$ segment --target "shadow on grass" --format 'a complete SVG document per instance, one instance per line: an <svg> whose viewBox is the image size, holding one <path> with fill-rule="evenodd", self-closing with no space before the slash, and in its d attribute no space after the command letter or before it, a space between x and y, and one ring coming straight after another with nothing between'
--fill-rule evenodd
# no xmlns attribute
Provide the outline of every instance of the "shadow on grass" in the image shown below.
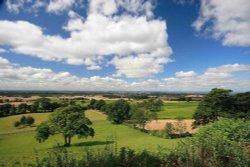
<svg viewBox="0 0 250 167"><path fill-rule="evenodd" d="M67 147L73 147L88 146L96 146L112 144L116 141L87 141L85 142L76 143L69 145L71 146L60 145L62 144L57 143L57 145L50 149L60 148Z"/></svg>
<svg viewBox="0 0 250 167"><path fill-rule="evenodd" d="M112 144L115 142L113 141L86 141L88 142L84 142L72 144L72 146L89 146L104 145Z"/></svg>

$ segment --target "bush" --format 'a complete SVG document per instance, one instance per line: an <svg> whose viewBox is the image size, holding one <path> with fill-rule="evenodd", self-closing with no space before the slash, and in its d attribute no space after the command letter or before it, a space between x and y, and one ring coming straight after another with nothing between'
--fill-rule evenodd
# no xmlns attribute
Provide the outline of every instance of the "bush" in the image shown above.
<svg viewBox="0 0 250 167"><path fill-rule="evenodd" d="M33 117L29 116L28 116L25 121L25 124L30 125L32 125L35 121L35 119Z"/></svg>
<svg viewBox="0 0 250 167"><path fill-rule="evenodd" d="M22 116L20 119L20 121L16 121L14 124L15 127L17 127L21 125L26 126L28 125L29 126L33 124L34 124L35 120L34 118L30 116L26 117L27 116Z"/></svg>
<svg viewBox="0 0 250 167"><path fill-rule="evenodd" d="M22 124L18 121L15 121L14 123L14 127L18 127Z"/></svg>

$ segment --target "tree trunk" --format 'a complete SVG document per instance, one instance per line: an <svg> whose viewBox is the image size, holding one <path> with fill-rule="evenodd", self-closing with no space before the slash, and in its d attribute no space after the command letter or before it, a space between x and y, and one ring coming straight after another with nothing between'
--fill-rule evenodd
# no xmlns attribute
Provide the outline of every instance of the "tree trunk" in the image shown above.
<svg viewBox="0 0 250 167"><path fill-rule="evenodd" d="M65 136L64 135L64 139L65 143L64 146L70 146L71 142L71 137Z"/></svg>

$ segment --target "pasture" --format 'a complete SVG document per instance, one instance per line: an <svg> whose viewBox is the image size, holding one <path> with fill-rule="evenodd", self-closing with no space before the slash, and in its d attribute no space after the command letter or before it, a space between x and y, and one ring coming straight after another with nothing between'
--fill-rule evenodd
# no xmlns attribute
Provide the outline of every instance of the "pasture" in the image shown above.
<svg viewBox="0 0 250 167"><path fill-rule="evenodd" d="M193 114L195 111L198 105L198 102L165 102L160 112L157 112L157 118L160 119L191 119Z"/></svg>
<svg viewBox="0 0 250 167"><path fill-rule="evenodd" d="M175 146L178 140L176 139L165 139L153 136L147 134L131 128L125 125L115 125L106 120L106 115L97 111L93 110L86 111L86 116L92 120L93 124L92 126L95 130L96 135L92 138L80 138L74 137L72 141L72 146L68 148L73 154L78 153L82 150L87 147L95 149L102 149L105 145L113 143L117 148L124 147L129 147L138 151L145 149L152 151L156 151L159 145L167 148ZM35 133L35 127L27 127L20 129L13 126L13 121L20 119L21 115L15 115L17 116L12 116L0 118L0 156L2 161L9 162L13 162L19 160L23 162L28 161L35 158L35 152L37 151L39 155L44 154L50 150L52 150L57 144L63 145L63 139L61 135L55 135L51 137L43 143L39 143L34 139ZM25 114L25 117L29 115L34 117L36 121L35 125L36 124L47 120L50 113L35 113L31 114Z"/></svg>

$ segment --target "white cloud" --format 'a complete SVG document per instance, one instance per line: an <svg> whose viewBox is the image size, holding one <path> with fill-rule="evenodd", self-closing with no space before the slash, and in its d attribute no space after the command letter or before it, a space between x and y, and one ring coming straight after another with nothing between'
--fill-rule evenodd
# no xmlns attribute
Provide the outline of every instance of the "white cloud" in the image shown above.
<svg viewBox="0 0 250 167"><path fill-rule="evenodd" d="M91 0L88 15L85 19L73 11L69 11L69 20L67 24L62 27L71 34L68 38L64 38L58 35L44 35L43 28L26 21L15 21L0 20L0 44L5 45L9 45L13 51L19 54L23 54L37 57L47 61L58 61L74 65L86 65L88 70L100 70L107 57L111 57L112 61L107 64L115 65L118 75L124 75L128 77L146 77L163 71L163 65L171 61L169 57L173 52L167 42L168 36L166 31L167 27L164 20L148 18L148 10L153 10L150 8L143 10L138 6L138 11L141 15L135 15L127 13L123 14L117 13L119 8L130 3L139 3L144 6L152 1L139 1L127 0L119 1L111 0L107 1L99 0ZM131 68L120 63L129 64L134 64ZM28 36L25 34L29 32Z"/></svg>
<svg viewBox="0 0 250 167"><path fill-rule="evenodd" d="M198 74L193 71L185 72L181 71L176 73L177 78L165 78L166 84L172 88L172 89L187 90L193 91L202 90L209 90L213 88L218 87L236 90L242 90L249 91L250 87L249 82L250 82L250 78L246 78L242 79L236 77L233 73L236 72L250 72L250 65L234 64L226 64L228 65L223 65L218 67L210 68L207 69L204 73L200 74ZM183 76L188 74L191 76L185 77Z"/></svg>
<svg viewBox="0 0 250 167"><path fill-rule="evenodd" d="M202 29L205 33L212 34L213 38L222 40L222 44L228 46L246 46L244 47L250 46L250 5L249 0L236 0L232 1L218 0L201 0L201 4L200 13L198 18L193 24L193 25L197 31L202 31Z"/></svg>
<svg viewBox="0 0 250 167"><path fill-rule="evenodd" d="M50 0L48 5L47 6L47 11L50 12L55 13L59 13L66 10L71 8L74 5L79 5L84 1L80 0Z"/></svg>
<svg viewBox="0 0 250 167"><path fill-rule="evenodd" d="M6 2L6 6L9 12L12 12L18 14L16 13L20 13L18 12L23 8L25 4L28 4L32 2L32 0L16 0L18 1L14 0L7 0Z"/></svg>
<svg viewBox="0 0 250 167"><path fill-rule="evenodd" d="M81 7L83 2L83 0L47 0L49 1L41 0L6 0L6 6L9 12L11 12L17 14L21 11L28 12L34 12L36 13L39 8L45 7L47 12L51 13L55 13L58 14L62 12L70 9L74 6L76 6Z"/></svg>
<svg viewBox="0 0 250 167"><path fill-rule="evenodd" d="M156 74L163 71L163 65L171 61L167 56L157 56L155 57L151 55L146 54L142 54L137 56L132 56L120 57L122 58L115 57L111 62L111 64L115 65L117 72L115 75L116 76L120 76L124 75L130 78L138 78L152 76L150 75Z"/></svg>
<svg viewBox="0 0 250 167"><path fill-rule="evenodd" d="M178 72L175 73L176 77L192 77L196 75L197 74L193 71L189 71L185 72L182 71Z"/></svg>
<svg viewBox="0 0 250 167"><path fill-rule="evenodd" d="M2 48L0 48L0 53L2 53L6 52L6 50Z"/></svg>
<svg viewBox="0 0 250 167"><path fill-rule="evenodd" d="M244 78L240 79L234 76L232 72L239 72L241 71L250 72L250 65L225 65L214 68L210 68L203 73L194 75L187 77L180 77L166 78L162 80L154 80L150 79L137 82L128 82L124 80L107 77L94 76L90 77L80 77L73 75L68 72L55 72L50 69L44 68L24 67L10 63L7 59L0 57L0 90L76 90L111 91L208 91L215 87L219 87L227 89L232 89L236 91L250 91L250 78ZM185 74L191 73L189 72L181 72ZM232 71L230 67L235 68ZM224 75L229 74L231 75Z"/></svg>

